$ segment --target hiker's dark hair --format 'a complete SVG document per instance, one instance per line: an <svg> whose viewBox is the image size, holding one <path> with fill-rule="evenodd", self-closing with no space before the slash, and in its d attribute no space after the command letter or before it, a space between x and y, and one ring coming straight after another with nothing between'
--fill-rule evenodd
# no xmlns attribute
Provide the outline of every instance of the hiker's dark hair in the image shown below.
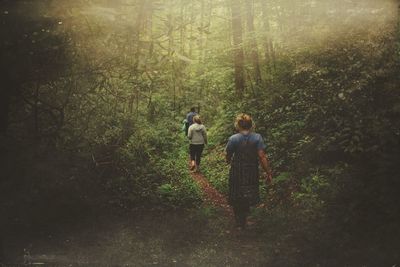
<svg viewBox="0 0 400 267"><path fill-rule="evenodd" d="M196 108L195 107L191 107L190 111L193 112L195 112Z"/></svg>

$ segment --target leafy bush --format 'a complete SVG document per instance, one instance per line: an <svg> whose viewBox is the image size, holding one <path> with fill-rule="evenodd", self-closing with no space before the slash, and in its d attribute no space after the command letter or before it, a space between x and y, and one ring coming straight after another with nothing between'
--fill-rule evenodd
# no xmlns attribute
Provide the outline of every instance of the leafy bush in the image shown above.
<svg viewBox="0 0 400 267"><path fill-rule="evenodd" d="M205 155L202 165L202 169L204 172L204 174L212 185L220 192L226 195L228 194L228 188L229 166L225 163L224 147L220 145L208 151Z"/></svg>
<svg viewBox="0 0 400 267"><path fill-rule="evenodd" d="M172 154L170 154L168 158L159 160L155 164L158 173L162 178L162 183L158 188L158 192L161 198L162 202L165 206L182 207L190 207L199 204L201 199L201 191L197 183L194 181L189 172L188 165L188 159L186 146L182 146L184 147Z"/></svg>
<svg viewBox="0 0 400 267"><path fill-rule="evenodd" d="M141 127L132 127L130 135L123 142L122 131L112 130L113 135L106 135L102 140L102 145L97 147L97 157L103 161L96 162L96 167L105 188L112 196L110 202L123 207L160 205L164 207L189 207L195 205L200 199L199 189L190 176L186 165L187 161L182 146L183 141L177 124L161 124L151 125L145 121L140 123ZM114 145L117 141L118 145Z"/></svg>
<svg viewBox="0 0 400 267"><path fill-rule="evenodd" d="M262 134L267 144L267 153L271 161L276 181L267 191L267 205L272 214L274 209L281 210L283 204L298 219L319 219L320 227L324 223L335 230L326 233L325 240L335 240L340 236L355 240L362 237L366 231L376 233L366 238L370 244L380 236L392 241L389 232L398 233L390 222L390 231L378 227L389 222L400 221L400 214L395 206L399 185L399 155L400 147L399 130L400 104L400 91L396 89L399 83L400 63L394 55L398 54L395 33L383 28L380 34L366 39L367 33L359 32L348 38L341 37L312 50L285 57L281 57L281 61L286 60L286 69L273 77L268 87L258 91L256 99L250 91L245 93L242 101L229 97L225 98L224 114L231 114L231 118L222 115L219 119L218 125L227 125L232 122L235 114L241 112L251 113L256 123L256 131ZM230 135L229 131L223 130L217 137L222 143ZM210 172L211 176L219 177L215 184L224 190L222 176L216 175Z"/></svg>

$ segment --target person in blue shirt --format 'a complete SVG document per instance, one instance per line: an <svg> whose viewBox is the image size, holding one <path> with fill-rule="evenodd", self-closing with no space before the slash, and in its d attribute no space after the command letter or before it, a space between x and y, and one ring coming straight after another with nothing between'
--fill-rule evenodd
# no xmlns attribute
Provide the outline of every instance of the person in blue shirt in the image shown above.
<svg viewBox="0 0 400 267"><path fill-rule="evenodd" d="M260 200L259 193L259 164L261 164L268 182L272 182L272 173L265 152L265 145L260 134L253 132L254 124L250 115L244 114L240 114L236 117L235 126L237 133L231 136L228 141L226 148L226 162L231 165L229 175L229 203L233 208L236 224L239 228L244 228L246 224L246 219L250 210L250 206L257 204Z"/></svg>
<svg viewBox="0 0 400 267"><path fill-rule="evenodd" d="M195 112L195 107L193 107L189 110L191 111L186 115L186 119L184 120L185 126L185 136L189 135L188 134L188 130L189 128L193 123L193 117L197 115L196 110Z"/></svg>

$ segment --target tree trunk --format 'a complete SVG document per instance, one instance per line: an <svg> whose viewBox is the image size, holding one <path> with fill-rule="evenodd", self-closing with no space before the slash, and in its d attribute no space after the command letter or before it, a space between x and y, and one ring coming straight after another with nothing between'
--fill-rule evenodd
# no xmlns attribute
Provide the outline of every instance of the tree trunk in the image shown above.
<svg viewBox="0 0 400 267"><path fill-rule="evenodd" d="M38 109L39 101L39 86L40 88L39 82L36 82L34 97L34 105L33 109L34 123L34 138L37 139L39 138L39 107Z"/></svg>
<svg viewBox="0 0 400 267"><path fill-rule="evenodd" d="M134 41L136 44L134 67L133 67L135 74L137 70L140 62L140 54L141 50L140 39L141 28L143 24L144 10L146 5L145 4L145 0L141 0L139 4L135 26L134 31L135 29L134 36Z"/></svg>
<svg viewBox="0 0 400 267"><path fill-rule="evenodd" d="M189 58L193 59L192 58L193 54L193 41L194 37L193 30L193 25L195 16L194 11L195 8L193 0L191 3L190 20L190 28L189 47L189 53L188 51Z"/></svg>
<svg viewBox="0 0 400 267"><path fill-rule="evenodd" d="M148 57L152 57L153 53L154 44L153 39L153 10L154 12L153 0L148 0L146 3L146 22L145 29L147 37L148 45Z"/></svg>
<svg viewBox="0 0 400 267"><path fill-rule="evenodd" d="M263 1L262 4L262 9L263 23L265 31L264 48L265 60L265 64L268 66L272 66L275 70L275 54L271 34L269 20L267 3Z"/></svg>
<svg viewBox="0 0 400 267"><path fill-rule="evenodd" d="M400 62L400 0L397 0L398 9L397 16L397 36L396 40L397 42L396 46L395 53L397 57L397 63L399 66ZM399 85L400 79L400 75L397 75L397 81Z"/></svg>
<svg viewBox="0 0 400 267"><path fill-rule="evenodd" d="M186 33L186 29L184 17L185 1L183 0L181 0L180 5L180 43L180 53L183 55L185 55L185 45Z"/></svg>
<svg viewBox="0 0 400 267"><path fill-rule="evenodd" d="M204 50L203 43L203 35L205 25L204 24L205 3L205 1L203 0L201 0L201 4L200 19L199 36L199 62L202 63L203 63L203 48Z"/></svg>
<svg viewBox="0 0 400 267"><path fill-rule="evenodd" d="M2 134L6 134L8 127L9 116L10 100L10 92L11 90L15 90L12 83L7 81L4 85L6 86L1 90L0 91L0 135Z"/></svg>
<svg viewBox="0 0 400 267"><path fill-rule="evenodd" d="M398 4L397 11L397 29L396 48L395 52L396 58L399 64L400 62L400 0L397 0L397 6ZM397 78L400 80L400 77Z"/></svg>
<svg viewBox="0 0 400 267"><path fill-rule="evenodd" d="M174 25L173 8L172 4L171 4L168 15L168 44L169 42L168 51L168 55L170 62L171 78L171 82L173 98L173 102L172 104L174 113L176 110L176 75L174 55Z"/></svg>
<svg viewBox="0 0 400 267"><path fill-rule="evenodd" d="M211 0L209 3L208 14L207 23L204 28L205 34L204 44L203 53L203 59L206 60L208 46L209 40L208 36L209 37L211 26L211 22L213 7L213 3Z"/></svg>
<svg viewBox="0 0 400 267"><path fill-rule="evenodd" d="M136 97L136 119L140 118L139 117L139 113L140 97L140 92L138 87L136 87L136 93L135 91Z"/></svg>
<svg viewBox="0 0 400 267"><path fill-rule="evenodd" d="M241 11L240 0L231 0L232 29L233 41L233 49L235 77L235 86L236 92L239 97L243 95L245 85L244 74L244 60L242 30L242 20Z"/></svg>
<svg viewBox="0 0 400 267"><path fill-rule="evenodd" d="M246 11L246 22L249 39L250 60L251 60L253 67L253 69L256 85L260 85L262 81L259 60L257 42L255 34L254 25L254 5L253 1L247 0L249 1L245 1Z"/></svg>

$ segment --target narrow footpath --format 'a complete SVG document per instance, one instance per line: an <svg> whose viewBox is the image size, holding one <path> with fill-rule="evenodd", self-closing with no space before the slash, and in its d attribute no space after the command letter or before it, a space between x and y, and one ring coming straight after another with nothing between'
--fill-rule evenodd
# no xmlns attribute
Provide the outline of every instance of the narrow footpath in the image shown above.
<svg viewBox="0 0 400 267"><path fill-rule="evenodd" d="M191 174L193 178L200 186L202 190L204 199L205 202L214 206L220 209L228 216L232 219L233 219L233 211L228 202L226 198L210 184L203 174L194 172L195 173L191 173Z"/></svg>

